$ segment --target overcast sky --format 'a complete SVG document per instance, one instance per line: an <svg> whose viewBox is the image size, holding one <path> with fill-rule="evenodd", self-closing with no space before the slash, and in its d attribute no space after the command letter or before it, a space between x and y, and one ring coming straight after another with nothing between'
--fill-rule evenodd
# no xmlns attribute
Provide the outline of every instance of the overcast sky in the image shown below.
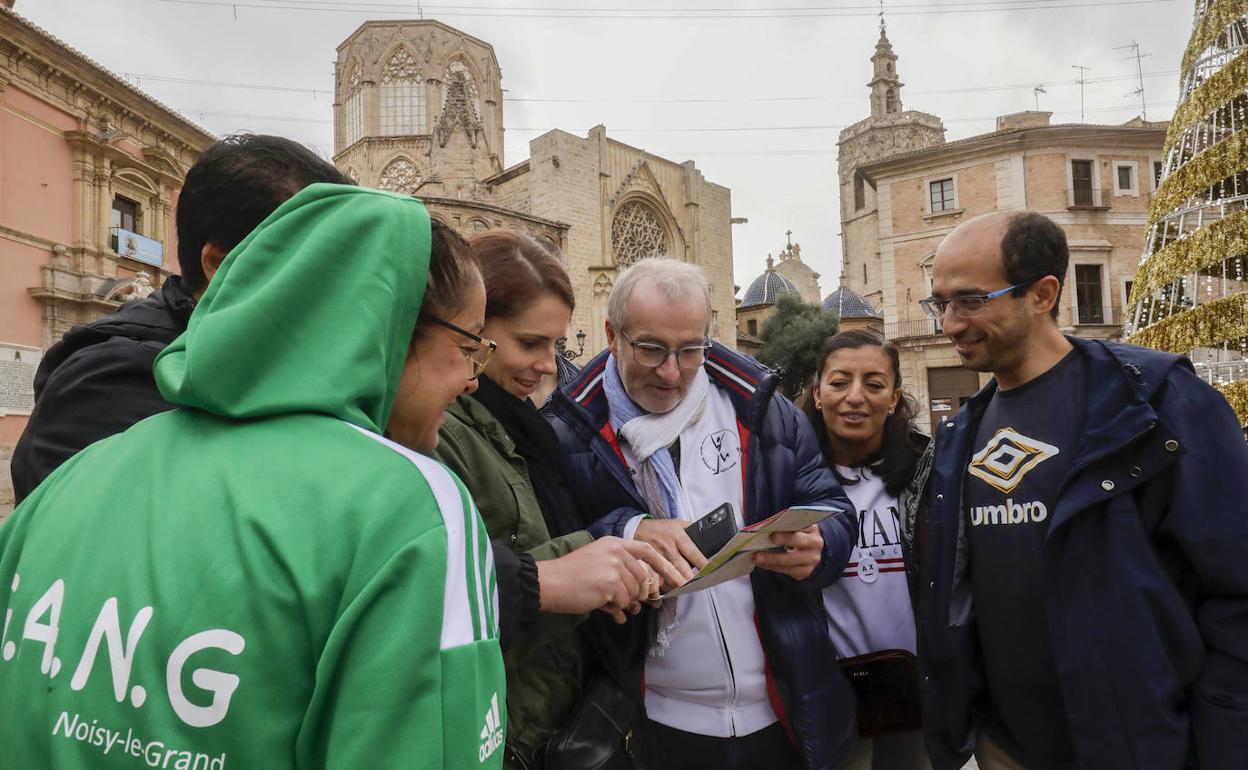
<svg viewBox="0 0 1248 770"><path fill-rule="evenodd" d="M838 130L867 116L870 60L878 34L878 4L867 0L783 0L779 2L574 0L440 0L422 4L385 0L17 0L16 11L218 135L244 130L285 135L332 156L331 112L335 47L369 18L435 18L493 44L503 70L506 165L528 158L528 140L553 127L579 134L601 122L613 138L679 162L692 158L708 180L732 188L733 215L750 221L733 227L736 282L744 287L763 269L767 254L780 251L790 228L808 264L821 273L824 294L835 288L840 262L836 145ZM886 3L888 34L899 56L903 106L943 117L950 140L994 130L994 116L1034 108L1054 111L1054 122L1080 122L1080 92L1073 64L1086 67L1086 123L1120 123L1140 113L1135 59L1120 47L1139 42L1148 119L1168 119L1175 107L1179 60L1191 29L1191 0L891 0Z"/></svg>

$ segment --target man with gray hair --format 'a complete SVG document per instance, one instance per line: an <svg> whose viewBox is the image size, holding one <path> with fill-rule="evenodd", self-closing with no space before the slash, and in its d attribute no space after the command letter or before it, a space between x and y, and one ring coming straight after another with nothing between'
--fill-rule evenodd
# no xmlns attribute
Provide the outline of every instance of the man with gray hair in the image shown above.
<svg viewBox="0 0 1248 770"><path fill-rule="evenodd" d="M842 574L857 528L854 510L823 460L809 423L786 398L774 393L779 377L752 359L709 340L712 290L700 268L667 257L642 260L620 276L609 299L605 329L610 347L586 365L577 379L554 397L548 409L561 445L564 474L588 529L595 537L611 535L647 541L688 576L707 562L685 528L725 504L739 528L797 505L833 506L842 512L804 531L772 535L778 550L756 553L752 573L663 604L620 627L588 621L601 670L596 673L628 697L645 692L639 719L630 728L649 734L641 743L668 768L834 768L843 760L854 737L854 699L837 666L819 591Z"/></svg>

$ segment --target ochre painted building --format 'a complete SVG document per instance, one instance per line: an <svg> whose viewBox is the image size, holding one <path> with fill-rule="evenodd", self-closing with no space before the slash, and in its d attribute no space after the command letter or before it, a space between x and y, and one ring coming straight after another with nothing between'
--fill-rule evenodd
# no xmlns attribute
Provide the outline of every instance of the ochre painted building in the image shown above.
<svg viewBox="0 0 1248 770"><path fill-rule="evenodd" d="M941 239L960 223L982 213L1029 209L1049 216L1065 229L1072 254L1060 307L1059 323L1065 333L1088 337L1121 339L1127 299L1145 234L1148 207L1159 175L1167 124L1134 120L1121 125L1051 124L1049 112L1026 112L997 118L997 131L946 143L938 117L903 110L895 56L883 30L873 60L877 78L872 84L872 116L842 132L840 143L841 215L844 237L845 285L862 295L883 315L886 336L900 347L903 380L922 406L922 428L955 413L988 377L963 368L952 347L917 303L931 292L931 263Z"/></svg>

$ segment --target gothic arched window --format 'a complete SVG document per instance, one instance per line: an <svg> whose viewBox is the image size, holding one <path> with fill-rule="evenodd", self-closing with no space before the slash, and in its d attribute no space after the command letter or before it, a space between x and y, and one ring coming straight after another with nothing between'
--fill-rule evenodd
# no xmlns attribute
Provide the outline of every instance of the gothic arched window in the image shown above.
<svg viewBox="0 0 1248 770"><path fill-rule="evenodd" d="M390 162L382 172L378 184L379 189L411 195L421 183L422 179L414 163L409 159L401 157Z"/></svg>
<svg viewBox="0 0 1248 770"><path fill-rule="evenodd" d="M897 109L896 96L893 89L888 89L886 92L886 100L885 109L886 113L894 113Z"/></svg>
<svg viewBox="0 0 1248 770"><path fill-rule="evenodd" d="M616 259L616 263L622 267L630 265L644 258L664 255L668 252L669 243L667 233L657 212L649 205L639 200L633 200L626 203L619 208L613 218L611 230L612 246Z"/></svg>
<svg viewBox="0 0 1248 770"><path fill-rule="evenodd" d="M345 101L345 144L349 146L360 140L364 133L364 90L362 80L362 68L357 60L352 65L347 87L347 97Z"/></svg>
<svg viewBox="0 0 1248 770"><path fill-rule="evenodd" d="M383 70L380 89L380 134L388 136L427 133L424 79L414 58L405 48L399 48L391 58Z"/></svg>

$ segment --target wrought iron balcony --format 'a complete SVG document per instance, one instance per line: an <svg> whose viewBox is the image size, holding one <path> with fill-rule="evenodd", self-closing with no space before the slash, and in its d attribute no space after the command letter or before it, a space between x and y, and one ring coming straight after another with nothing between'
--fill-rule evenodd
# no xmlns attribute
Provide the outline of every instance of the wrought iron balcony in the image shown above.
<svg viewBox="0 0 1248 770"><path fill-rule="evenodd" d="M922 319L885 324L885 336L889 341L938 336L942 334L940 326L936 319Z"/></svg>
<svg viewBox="0 0 1248 770"><path fill-rule="evenodd" d="M1068 201L1067 209L1109 210L1110 191L1091 187L1078 186L1068 189L1067 193Z"/></svg>

